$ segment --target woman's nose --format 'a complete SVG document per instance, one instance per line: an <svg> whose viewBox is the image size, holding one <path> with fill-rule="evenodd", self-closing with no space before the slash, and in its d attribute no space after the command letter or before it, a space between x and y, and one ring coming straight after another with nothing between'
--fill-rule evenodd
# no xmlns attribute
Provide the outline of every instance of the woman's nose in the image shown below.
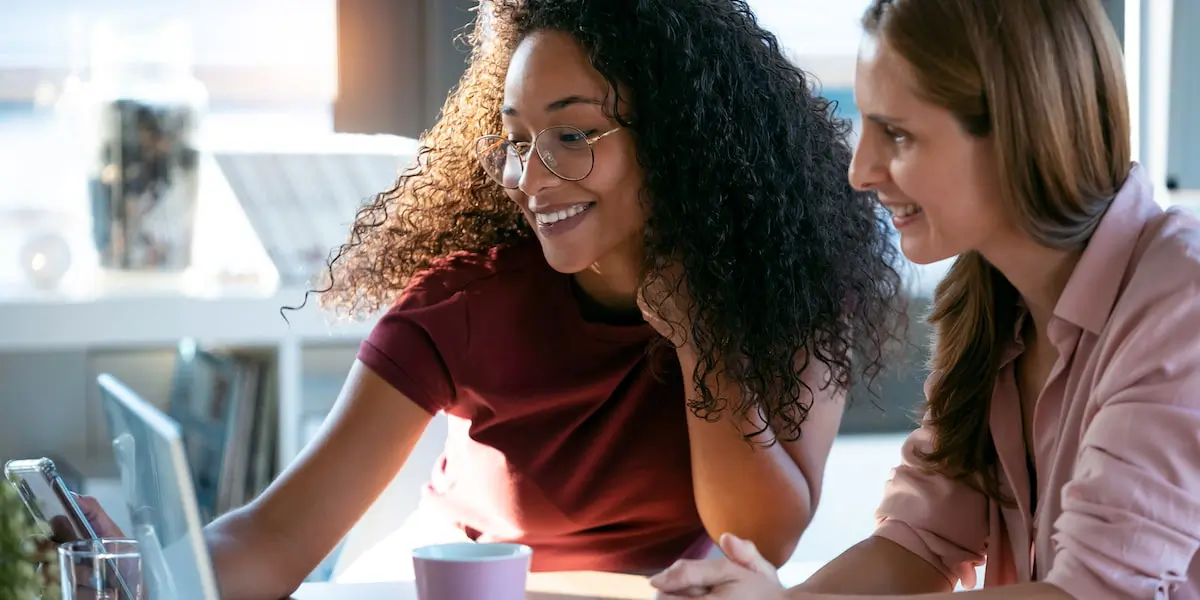
<svg viewBox="0 0 1200 600"><path fill-rule="evenodd" d="M866 140L861 140L855 149L849 169L848 176L850 184L859 191L869 191L877 188L880 183L886 176L886 169L883 165L878 152Z"/></svg>
<svg viewBox="0 0 1200 600"><path fill-rule="evenodd" d="M524 162L524 168L518 183L519 189L528 196L535 196L543 190L562 184L562 180L549 169L544 160L536 149L531 149Z"/></svg>

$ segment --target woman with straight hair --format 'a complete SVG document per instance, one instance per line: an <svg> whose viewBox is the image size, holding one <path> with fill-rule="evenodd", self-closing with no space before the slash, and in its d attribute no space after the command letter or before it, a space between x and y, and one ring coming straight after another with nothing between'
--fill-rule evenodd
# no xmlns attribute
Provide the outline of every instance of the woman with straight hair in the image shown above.
<svg viewBox="0 0 1200 600"><path fill-rule="evenodd" d="M1184 212L1159 208L1144 170L1131 162L1130 119L1119 43L1098 0L875 0L864 15L855 94L865 122L849 175L856 188L875 191L893 216L905 256L920 264L959 256L937 289L929 320L935 328L925 419L906 443L877 513L878 529L793 590L785 590L751 543L729 535L721 540L728 560L682 561L652 580L667 597L820 599L932 594L975 585L977 568L985 565L984 588L968 598L1200 599L1200 342L1200 222Z"/></svg>

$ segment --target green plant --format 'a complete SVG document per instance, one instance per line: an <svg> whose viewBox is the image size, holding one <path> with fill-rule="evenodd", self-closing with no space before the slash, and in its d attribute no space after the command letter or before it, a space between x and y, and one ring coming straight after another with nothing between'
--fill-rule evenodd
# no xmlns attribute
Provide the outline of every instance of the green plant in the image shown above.
<svg viewBox="0 0 1200 600"><path fill-rule="evenodd" d="M0 600L30 600L40 597L45 600L59 597L59 589L57 578L57 557L54 551L46 551L39 547L38 539L46 539L30 517L16 490L6 481L0 480ZM39 570L38 563L45 563Z"/></svg>

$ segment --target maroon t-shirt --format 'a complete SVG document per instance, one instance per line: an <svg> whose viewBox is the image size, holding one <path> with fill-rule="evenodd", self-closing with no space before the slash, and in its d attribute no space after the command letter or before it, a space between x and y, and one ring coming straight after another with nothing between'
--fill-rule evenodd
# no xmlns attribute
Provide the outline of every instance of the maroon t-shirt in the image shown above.
<svg viewBox="0 0 1200 600"><path fill-rule="evenodd" d="M483 541L516 541L534 547L533 570L643 571L664 568L678 558L704 555L712 545L696 510L692 486L686 408L679 365L671 350L646 352L657 335L649 325L621 326L586 321L573 292L570 278L549 268L535 240L515 247L496 249L485 255L455 255L414 280L398 303L382 318L360 349L359 359L413 401L433 414L443 410L451 419L446 447L425 490L425 500L471 537Z"/></svg>

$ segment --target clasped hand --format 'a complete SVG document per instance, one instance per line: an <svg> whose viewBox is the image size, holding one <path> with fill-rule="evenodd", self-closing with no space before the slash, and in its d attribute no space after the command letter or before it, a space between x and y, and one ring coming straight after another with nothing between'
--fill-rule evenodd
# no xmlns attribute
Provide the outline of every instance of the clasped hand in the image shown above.
<svg viewBox="0 0 1200 600"><path fill-rule="evenodd" d="M700 560L681 560L666 570L650 579L650 584L658 590L657 599L662 600L676 600L700 598L711 600L787 600L788 592L780 583L775 567L760 554L753 543L729 534L721 536L719 546L727 558Z"/></svg>

